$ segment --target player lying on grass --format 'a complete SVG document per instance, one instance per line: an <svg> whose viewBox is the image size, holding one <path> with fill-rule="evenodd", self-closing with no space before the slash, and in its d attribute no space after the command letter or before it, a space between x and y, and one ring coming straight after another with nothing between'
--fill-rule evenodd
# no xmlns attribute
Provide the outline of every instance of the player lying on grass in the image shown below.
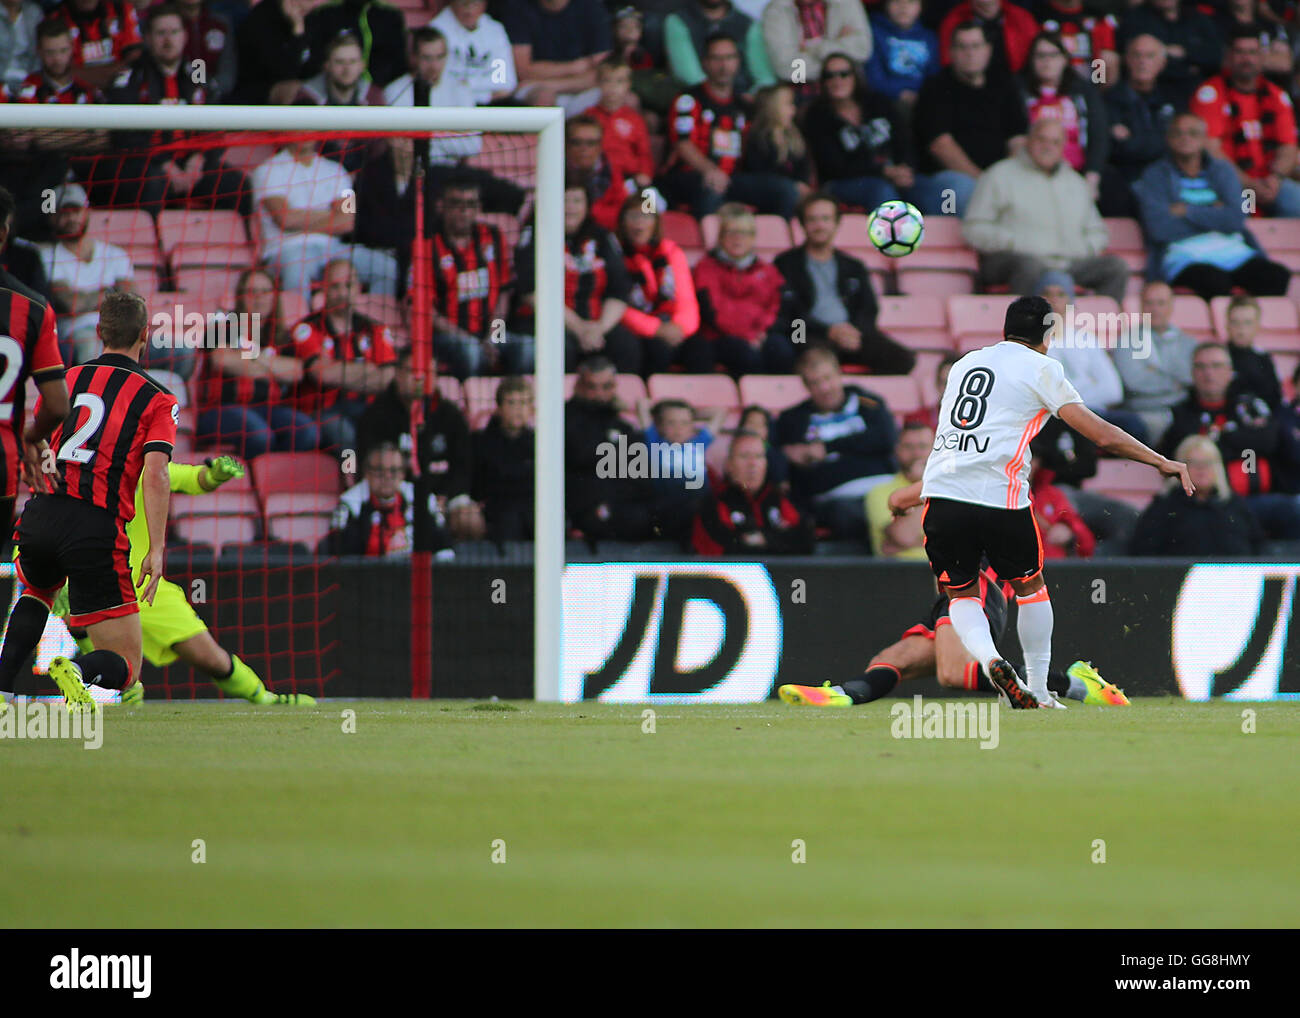
<svg viewBox="0 0 1300 1018"><path fill-rule="evenodd" d="M316 701L307 694L269 692L260 677L236 655L228 653L217 643L178 585L163 578L159 584L153 603L141 602L139 614L142 629L144 658L157 667L164 667L179 659L208 675L222 693L261 705L282 704L310 705ZM244 466L232 456L220 456L202 465L168 464L171 493L199 495L212 492L228 481L244 476ZM142 487L136 491L136 516L125 528L130 545L130 564L133 575L144 555L147 541ZM93 651L93 643L84 629L68 627L83 656ZM122 692L122 703L139 703L143 698L143 685L138 679ZM68 611L66 586L55 599L51 613L67 620Z"/></svg>
<svg viewBox="0 0 1300 1018"><path fill-rule="evenodd" d="M779 697L788 704L841 707L870 702L890 694L898 683L935 675L942 686L973 691L998 692L961 643L948 617L949 599L941 589L928 618L905 631L899 641L874 655L863 675L833 686L828 682L819 687L790 684L780 686ZM1076 660L1065 673L1049 671L1048 689L1057 695L1095 705L1128 705L1125 694L1106 680L1088 663ZM979 577L979 595L994 638L1000 640L1005 631L1007 618L1007 597L995 575L984 569Z"/></svg>

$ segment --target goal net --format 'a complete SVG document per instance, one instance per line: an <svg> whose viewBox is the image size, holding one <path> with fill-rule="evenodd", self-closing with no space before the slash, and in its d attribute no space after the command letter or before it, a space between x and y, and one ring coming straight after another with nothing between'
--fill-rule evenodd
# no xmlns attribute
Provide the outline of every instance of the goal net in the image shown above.
<svg viewBox="0 0 1300 1018"><path fill-rule="evenodd" d="M165 574L221 645L257 671L272 691L328 696L554 696L558 685L560 572L563 554L562 371L562 119L558 110L18 105L0 105L0 182L14 194L18 209L4 261L8 273L52 300L65 364L83 363L102 352L95 330L99 300L108 289L132 289L147 301L151 326L142 364L180 403ZM187 699L219 695L209 676L172 650L194 627L174 603L145 617L145 637L147 698ZM66 625L51 618L27 693L43 694L48 658L73 649ZM227 456L245 467L214 490L201 490L226 470ZM519 566L532 566L531 582L517 582ZM523 653L535 671L509 667ZM176 468L208 463L205 474Z"/></svg>

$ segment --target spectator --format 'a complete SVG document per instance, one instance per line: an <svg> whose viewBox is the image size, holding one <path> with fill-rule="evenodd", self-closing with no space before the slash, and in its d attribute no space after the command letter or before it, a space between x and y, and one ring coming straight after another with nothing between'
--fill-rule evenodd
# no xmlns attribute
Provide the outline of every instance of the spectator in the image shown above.
<svg viewBox="0 0 1300 1018"><path fill-rule="evenodd" d="M474 433L472 441L474 470L471 496L481 506L489 539L496 542L532 540L534 535L534 489L535 469L534 432L530 424L533 408L532 390L527 380L520 377L509 377L502 380L496 391L496 411L482 430Z"/></svg>
<svg viewBox="0 0 1300 1018"><path fill-rule="evenodd" d="M799 357L798 370L811 398L782 412L777 421L773 441L780 446L790 464L791 492L800 507L812 507L818 525L828 527L835 538L866 537L862 498L876 485L888 481L896 470L893 454L896 432L893 417L882 399L863 389L845 386L837 356L827 347L814 346Z"/></svg>
<svg viewBox="0 0 1300 1018"><path fill-rule="evenodd" d="M771 67L778 80L797 84L815 81L821 77L823 59L832 52L841 52L861 66L872 54L872 34L864 8L857 0L769 0L763 12L761 24Z"/></svg>
<svg viewBox="0 0 1300 1018"><path fill-rule="evenodd" d="M668 137L670 153L659 187L671 203L687 205L698 218L716 212L727 198L735 170L743 151L743 141L752 113L752 103L735 88L741 58L735 40L726 35L713 35L705 43L704 66L707 80L684 92L676 99Z"/></svg>
<svg viewBox="0 0 1300 1018"><path fill-rule="evenodd" d="M1167 132L1176 113L1185 103L1185 97L1159 79L1166 61L1164 44L1152 35L1137 35L1130 39L1124 55L1126 78L1105 92L1104 97L1111 139L1108 165L1104 168L1100 192L1100 210L1105 217L1136 218L1141 214L1131 189L1146 168L1165 154Z"/></svg>
<svg viewBox="0 0 1300 1018"><path fill-rule="evenodd" d="M292 328L293 353L303 364L304 376L296 391L296 408L309 416L317 417L323 449L356 448L356 426L372 396L386 389L393 382L395 355L388 327L354 310L360 290L356 269L345 257L328 261L322 274L324 301L320 310L310 314Z"/></svg>
<svg viewBox="0 0 1300 1018"><path fill-rule="evenodd" d="M1035 469L1030 477L1031 501L1036 526L1039 530L1043 557L1047 559L1073 558L1091 558L1098 544L1092 532L1063 490L1052 483L1050 472Z"/></svg>
<svg viewBox="0 0 1300 1018"><path fill-rule="evenodd" d="M1277 490L1292 493L1300 493L1300 363L1290 378L1293 397L1281 407L1278 415L1280 434L1278 456L1275 465L1275 486Z"/></svg>
<svg viewBox="0 0 1300 1018"><path fill-rule="evenodd" d="M728 198L754 207L758 213L776 215L788 220L794 216L799 200L812 192L806 181L811 169L807 144L795 121L796 106L793 87L783 83L761 88L756 96L753 120L742 142L742 155L733 175L727 193Z"/></svg>
<svg viewBox="0 0 1300 1018"><path fill-rule="evenodd" d="M355 227L355 194L350 176L338 163L320 156L316 139L287 142L276 155L259 165L253 174L252 185L260 218L262 241L260 258L278 274L282 288L298 292L309 304L313 280L329 260L349 257L372 294L393 295L397 288L397 264L393 254L342 241Z"/></svg>
<svg viewBox="0 0 1300 1018"><path fill-rule="evenodd" d="M979 23L967 22L957 25L951 33L951 64L923 84L916 106L914 132L919 155L916 188L918 208L927 215L948 214L963 216L980 174L1010 152L1013 141L1024 134L1028 125L1024 106L1012 81L987 74L993 50Z"/></svg>
<svg viewBox="0 0 1300 1018"><path fill-rule="evenodd" d="M1215 342L1198 344L1193 361L1193 389L1185 401L1173 408L1173 421L1164 439L1164 448L1173 449L1189 434L1204 434L1215 442L1223 456L1231 489L1246 501L1270 537L1287 540L1300 538L1300 504L1292 495L1273 492L1272 461L1280 451L1281 427L1262 398L1235 382L1230 356L1225 346Z"/></svg>
<svg viewBox="0 0 1300 1018"><path fill-rule="evenodd" d="M38 68L36 28L44 16L40 5L30 0L0 0L0 85L9 96L17 93L25 79Z"/></svg>
<svg viewBox="0 0 1300 1018"><path fill-rule="evenodd" d="M565 316L566 370L571 371L585 357L603 353L622 372L639 373L642 361L642 343L620 323L628 306L629 284L622 253L613 237L588 215L587 188L581 179L569 178L565 188ZM532 229L527 229L517 252L516 327L521 333L533 330L534 260Z"/></svg>
<svg viewBox="0 0 1300 1018"><path fill-rule="evenodd" d="M511 374L526 374L533 370L534 336L505 331L505 322L512 279L510 253L499 227L479 220L482 204L479 184L473 177L448 179L436 205L439 223L432 242L433 288L432 301L435 353L452 366L452 373L461 380L491 370Z"/></svg>
<svg viewBox="0 0 1300 1018"><path fill-rule="evenodd" d="M621 57L611 57L597 67L597 78L600 91L600 101L585 111L584 116L598 120L602 129L602 149L615 175L634 182L636 187L644 189L651 186L654 170L650 139L645 120L640 113L630 102L632 79L632 70Z"/></svg>
<svg viewBox="0 0 1300 1018"><path fill-rule="evenodd" d="M1131 554L1139 556L1188 557L1227 557L1256 555L1262 550L1263 534L1259 524L1245 502L1233 493L1227 482L1222 459L1214 442L1203 436L1191 435L1176 448L1176 457L1187 464L1189 474L1196 491L1189 497L1178 483L1172 483L1164 494L1156 496L1141 516L1131 547Z"/></svg>
<svg viewBox="0 0 1300 1018"><path fill-rule="evenodd" d="M625 199L635 192L636 183L625 179L603 148L604 130L599 119L593 116L584 115L568 120L565 125L566 170L585 179L591 216L602 228L612 231L617 229L619 212Z"/></svg>
<svg viewBox="0 0 1300 1018"><path fill-rule="evenodd" d="M415 490L422 499L432 496L439 516L443 518L448 531L455 540L478 540L486 533L482 509L469 495L473 474L471 437L464 415L455 403L442 397L437 385L436 361L428 364L422 426L417 434L419 475ZM366 406L356 425L357 447L363 458L370 449L391 443L408 456L411 450L412 414L419 396L412 364L412 349L408 346L396 355L395 372L389 385Z"/></svg>
<svg viewBox="0 0 1300 1018"><path fill-rule="evenodd" d="M750 94L758 89L775 83L776 78L769 63L762 25L737 8L728 0L690 0L665 17L664 38L668 66L673 78L682 88L691 89L705 83L706 74L702 64L709 38L716 34L722 34L738 42L742 47L744 59L738 71L735 86L742 94Z"/></svg>
<svg viewBox="0 0 1300 1018"><path fill-rule="evenodd" d="M734 377L752 373L788 374L794 370L794 348L789 336L773 330L780 308L784 278L776 268L755 254L756 223L753 214L742 204L728 202L718 210L718 245L696 264L693 275L701 322L700 337L709 347L709 363L720 363Z"/></svg>
<svg viewBox="0 0 1300 1018"><path fill-rule="evenodd" d="M520 85L514 97L536 106L562 106L568 116L575 116L599 100L595 68L612 50L610 19L605 7L597 0L509 0L504 19L506 29L514 48L514 58Z"/></svg>
<svg viewBox="0 0 1300 1018"><path fill-rule="evenodd" d="M915 177L908 160L905 132L895 106L885 96L869 91L854 64L846 57L837 53L829 55L824 62L819 94L808 107L804 124L820 185L843 203L871 210L886 201L901 198L914 199Z"/></svg>
<svg viewBox="0 0 1300 1018"><path fill-rule="evenodd" d="M948 353L943 356L935 367L934 392L937 400L932 405L921 407L904 415L903 423L922 423L928 426L932 431L937 430L939 405L946 387L951 368L960 358L956 353Z"/></svg>
<svg viewBox="0 0 1300 1018"><path fill-rule="evenodd" d="M104 89L135 62L142 50L140 25L135 6L125 0L65 0L51 11L51 16L63 20L69 28L73 43L73 64L78 76L94 88Z"/></svg>
<svg viewBox="0 0 1300 1018"><path fill-rule="evenodd" d="M186 33L186 43L183 52L183 62L187 68L194 68L199 60L221 101L232 102L237 84L238 61L235 36L229 21L218 13L204 0L173 0L182 17Z"/></svg>
<svg viewBox="0 0 1300 1018"><path fill-rule="evenodd" d="M939 26L940 53L941 61L945 66L956 59L951 51L956 30L966 24L973 23L981 28L992 49L987 71L991 76L1002 77L1021 70L1026 64L1033 38L1038 31L1038 25L1033 15L1023 8L1001 0L962 0L949 10Z"/></svg>
<svg viewBox="0 0 1300 1018"><path fill-rule="evenodd" d="M878 374L908 374L915 363L915 354L878 330L875 323L878 309L868 270L863 262L835 248L834 243L839 221L838 205L830 195L820 191L804 198L797 214L806 236L804 244L776 256L775 265L785 279L778 330L794 342L829 344L840 358L861 365Z"/></svg>
<svg viewBox="0 0 1300 1018"><path fill-rule="evenodd" d="M789 464L780 448L772 443L770 439L773 423L771 412L765 408L757 405L750 405L742 409L736 432L750 431L762 439L766 448L767 470L767 480L785 490L789 485Z"/></svg>
<svg viewBox="0 0 1300 1018"><path fill-rule="evenodd" d="M307 77L311 59L311 46L306 25L307 15L315 5L315 0L263 0L254 6L237 30L238 67L237 94L239 102L250 104L285 104L291 102Z"/></svg>
<svg viewBox="0 0 1300 1018"><path fill-rule="evenodd" d="M1282 391L1274 363L1270 355L1255 348L1254 341L1260 327L1262 311L1257 299L1246 294L1231 298L1226 311L1228 341L1227 346L1233 366L1234 379L1242 388L1263 398L1273 412L1277 413L1282 403Z"/></svg>
<svg viewBox="0 0 1300 1018"><path fill-rule="evenodd" d="M1253 30L1259 38L1263 57L1263 72L1268 79L1285 90L1291 87L1294 59L1287 30L1266 0L1228 0L1213 16L1221 38L1232 39L1234 30L1243 27ZM1295 4L1291 4L1290 18L1294 17Z"/></svg>
<svg viewBox="0 0 1300 1018"><path fill-rule="evenodd" d="M1109 154L1108 122L1100 94L1072 69L1070 52L1059 34L1041 31L1032 41L1029 60L1018 79L1030 124L1044 118L1059 121L1065 133L1064 160L1087 181L1094 201L1098 195L1102 172Z"/></svg>
<svg viewBox="0 0 1300 1018"><path fill-rule="evenodd" d="M1075 298L1074 284L1069 274L1061 271L1049 271L1040 277L1034 292L1047 300L1058 320L1048 344L1048 355L1061 362L1067 379L1076 389L1087 407L1099 416L1145 443L1147 439L1145 424L1136 413L1114 409L1123 401L1123 389L1120 376L1107 350L1110 336L1099 341L1097 334L1077 326L1067 332L1067 324L1073 320L1068 311Z"/></svg>
<svg viewBox="0 0 1300 1018"><path fill-rule="evenodd" d="M448 46L448 75L471 93L474 105L485 106L508 100L518 86L513 50L504 26L488 14L486 0L453 0L428 24L442 33Z"/></svg>
<svg viewBox="0 0 1300 1018"><path fill-rule="evenodd" d="M940 71L939 45L936 33L919 23L922 7L921 0L885 0L884 5L869 17L873 39L873 51L866 65L866 80L872 95L880 95L898 104L900 109L910 111L916 103L922 83Z"/></svg>
<svg viewBox="0 0 1300 1018"><path fill-rule="evenodd" d="M199 440L205 444L234 445L242 459L251 460L267 452L308 451L319 448L319 433L312 419L292 408L291 391L303 379L303 364L291 354L292 344L285 318L280 294L271 276L263 269L255 267L242 270L236 284L233 310L210 325L196 429Z"/></svg>
<svg viewBox="0 0 1300 1018"><path fill-rule="evenodd" d="M1262 76L1264 57L1257 29L1239 26L1233 30L1225 70L1197 88L1188 111L1204 120L1208 133L1207 151L1211 157L1226 159L1234 166L1242 188L1253 193L1259 213L1282 217L1300 217L1300 182L1290 179L1297 166L1297 129L1293 105L1286 92Z"/></svg>
<svg viewBox="0 0 1300 1018"><path fill-rule="evenodd" d="M620 417L614 364L607 357L595 356L579 364L573 397L567 402L565 416L566 501L569 520L591 540L603 538L637 542L651 537L655 526L655 492L648 478L634 475L631 471L602 469L601 464L607 461L611 450L620 445L629 447L642 442L642 434Z"/></svg>
<svg viewBox="0 0 1300 1018"><path fill-rule="evenodd" d="M183 202L189 207L232 208L247 216L252 210L248 178L239 170L225 164L220 148L204 147L200 152L178 147L159 150L164 145L176 146L186 138L184 132L115 131L111 142L118 156L99 160L90 176L93 191L104 205L141 207L157 215L168 203ZM151 8L145 16L144 31L145 52L115 80L105 96L110 103L129 105L205 105L218 100L214 85L197 84L183 57L187 37L181 10L167 2Z"/></svg>
<svg viewBox="0 0 1300 1018"><path fill-rule="evenodd" d="M1167 60L1162 81L1188 94L1200 81L1219 70L1223 54L1221 42L1213 23L1189 0L1147 0L1142 4L1131 8L1121 19L1117 41L1120 47L1126 48L1130 39L1140 35L1151 35L1164 43Z"/></svg>
<svg viewBox="0 0 1300 1018"><path fill-rule="evenodd" d="M645 210L643 199L632 194L622 206L617 237L625 256L625 266L629 282L629 293L622 323L629 332L640 338L642 345L642 373L649 375L667 371L673 364L680 364L689 373L708 373L713 366L711 345L695 335L699 329L699 310L689 264L680 246L663 235L660 215Z"/></svg>
<svg viewBox="0 0 1300 1018"><path fill-rule="evenodd" d="M1285 293L1291 277L1286 267L1267 259L1244 223L1242 191L1230 164L1207 153L1205 124L1193 114L1180 114L1170 124L1167 136L1169 154L1148 167L1134 186L1148 248L1147 277L1190 288L1205 300L1230 293L1235 285L1255 295L1279 295Z"/></svg>
<svg viewBox="0 0 1300 1018"><path fill-rule="evenodd" d="M1113 349L1111 354L1124 387L1125 397L1120 409L1135 412L1142 418L1152 445L1158 445L1172 420L1172 408L1186 397L1192 382L1192 357L1197 341L1172 322L1174 296L1171 288L1163 282L1149 282L1143 287L1140 306L1143 319L1150 327L1142 329L1147 341Z"/></svg>
<svg viewBox="0 0 1300 1018"><path fill-rule="evenodd" d="M356 209L354 242L366 248L383 252L394 257L399 297L407 293L410 273L411 244L415 236L416 176L415 172L414 139L391 134L379 144L377 154L367 160L355 179ZM438 190L427 173L424 179L424 234L429 237L433 234Z"/></svg>
<svg viewBox="0 0 1300 1018"><path fill-rule="evenodd" d="M870 546L873 554L880 557L923 561L927 559L920 514L911 513L895 518L890 509L888 499L892 492L921 480L934 440L934 431L924 423L912 422L903 425L894 451L900 469L892 478L872 488L865 497L865 509Z"/></svg>
<svg viewBox="0 0 1300 1018"><path fill-rule="evenodd" d="M644 433L650 461L658 467L652 470L652 481L658 493L660 529L664 537L684 542L688 536L707 476L705 460L707 450L715 438L709 427L697 425L695 411L687 401L670 399L656 402L650 411L652 420ZM714 427L725 411L714 414Z"/></svg>
<svg viewBox="0 0 1300 1018"><path fill-rule="evenodd" d="M727 456L724 481L701 501L693 524L692 549L699 555L811 554L814 544L812 527L784 494L768 477L763 439L756 435L741 430L732 439Z"/></svg>
<svg viewBox="0 0 1300 1018"><path fill-rule="evenodd" d="M84 189L74 182L60 186L55 195L56 211L51 215L55 242L43 250L43 265L50 287L52 305L57 314L61 354L65 364L72 365L92 359L100 354L101 347L96 331L100 298L105 289L134 291L134 270L130 257L123 249L94 237L89 231L89 203Z"/></svg>
<svg viewBox="0 0 1300 1018"><path fill-rule="evenodd" d="M658 60L644 43L647 12L635 6L620 6L612 15L613 45L611 57L620 59L632 69L632 90L637 97L652 133L659 134L660 118L667 113L679 87L665 70L661 69L662 60ZM655 23L661 26L665 13L651 10L650 15ZM676 9L678 0L660 0ZM653 4L643 3L648 9Z"/></svg>
<svg viewBox="0 0 1300 1018"><path fill-rule="evenodd" d="M416 548L415 515L416 494L414 485L405 479L406 469L402 453L391 443L384 443L370 450L364 461L364 479L343 493L333 519L333 528L325 542L329 554L363 556L370 558L406 558ZM433 547L440 559L454 557L449 540L433 507L426 509L431 526Z"/></svg>
<svg viewBox="0 0 1300 1018"><path fill-rule="evenodd" d="M385 106L385 93L368 78L362 58L362 44L355 36L345 32L328 43L321 72L304 82L294 101L294 105L341 106ZM374 139L356 138L348 140L330 139L325 141L320 151L323 157L339 163L350 173L358 172L367 161L378 154L380 142Z"/></svg>
<svg viewBox="0 0 1300 1018"><path fill-rule="evenodd" d="M1114 15L1093 10L1085 11L1084 0L1048 0L1039 7L1043 31L1059 34L1070 55L1071 64L1081 77L1106 89L1121 81L1121 71L1116 39L1118 22Z"/></svg>
<svg viewBox="0 0 1300 1018"><path fill-rule="evenodd" d="M1120 302L1124 297L1130 269L1119 256L1103 254L1109 242L1108 232L1092 199L1089 184L1064 161L1065 132L1059 121L1044 118L1031 125L1026 151L997 163L980 178L962 228L967 241L979 254L981 280L986 285L1007 283L1014 294L1031 294L1046 269L1065 270L1079 283Z"/></svg>
<svg viewBox="0 0 1300 1018"><path fill-rule="evenodd" d="M362 57L370 79L383 88L404 72L406 66L405 21L400 10L378 0L335 0L315 7L306 17L306 27L312 55L305 72L310 76L318 71L327 49L328 42L349 31L363 42Z"/></svg>

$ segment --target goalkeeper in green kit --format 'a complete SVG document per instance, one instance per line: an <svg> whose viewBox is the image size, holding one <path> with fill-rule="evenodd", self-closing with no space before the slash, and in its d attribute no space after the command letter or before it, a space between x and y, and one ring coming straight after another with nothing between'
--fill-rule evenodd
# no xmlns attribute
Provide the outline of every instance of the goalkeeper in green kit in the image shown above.
<svg viewBox="0 0 1300 1018"><path fill-rule="evenodd" d="M181 587L163 578L159 584L152 604L141 599L139 606L144 658L155 666L165 667L178 659L207 674L224 694L262 705L282 704L311 705L316 701L307 694L289 693L276 694L268 691L260 677L238 657L221 648L192 607ZM173 493L200 495L214 491L225 482L244 476L244 466L232 456L220 456L201 465L169 463L170 489ZM135 498L135 516L125 527L130 546L130 573L136 576L149 544L142 487L138 487ZM122 693L123 704L139 703L143 698L143 685L138 679ZM69 611L66 584L55 599L51 613L65 619ZM69 629L82 655L94 649L85 630Z"/></svg>

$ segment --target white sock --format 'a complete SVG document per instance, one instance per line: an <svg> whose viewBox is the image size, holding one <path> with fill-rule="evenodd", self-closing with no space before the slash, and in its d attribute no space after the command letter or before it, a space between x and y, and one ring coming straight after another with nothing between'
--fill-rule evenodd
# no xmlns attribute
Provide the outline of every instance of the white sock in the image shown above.
<svg viewBox="0 0 1300 1018"><path fill-rule="evenodd" d="M976 597L958 597L949 600L949 617L954 630L968 653L988 671L989 664L1000 657L993 640L988 620L984 613L981 601Z"/></svg>
<svg viewBox="0 0 1300 1018"><path fill-rule="evenodd" d="M1029 689L1041 700L1048 695L1047 682L1051 656L1051 639L1055 615L1045 586L1039 591L1025 597L1018 597L1018 634L1025 659L1026 679Z"/></svg>

